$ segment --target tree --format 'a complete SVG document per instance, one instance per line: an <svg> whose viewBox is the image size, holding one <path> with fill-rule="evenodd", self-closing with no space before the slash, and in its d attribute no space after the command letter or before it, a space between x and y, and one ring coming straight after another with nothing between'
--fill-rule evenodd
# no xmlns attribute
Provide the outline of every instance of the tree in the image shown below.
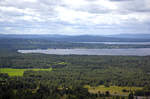
<svg viewBox="0 0 150 99"><path fill-rule="evenodd" d="M134 99L134 95L133 92L129 92L131 93L129 94L128 99Z"/></svg>

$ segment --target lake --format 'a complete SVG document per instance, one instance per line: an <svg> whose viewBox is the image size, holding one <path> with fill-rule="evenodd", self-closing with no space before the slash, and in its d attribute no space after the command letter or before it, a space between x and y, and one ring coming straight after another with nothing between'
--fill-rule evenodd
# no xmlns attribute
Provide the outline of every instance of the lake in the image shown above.
<svg viewBox="0 0 150 99"><path fill-rule="evenodd" d="M117 55L132 56L130 55L135 56L145 56L150 55L150 48L133 48L129 49L43 49L27 50L18 50L19 53L38 53L49 54L64 55L73 55L71 54L78 55Z"/></svg>
<svg viewBox="0 0 150 99"><path fill-rule="evenodd" d="M150 42L77 42L79 43L83 43L96 44L112 44L121 45L119 44L128 45L150 45Z"/></svg>

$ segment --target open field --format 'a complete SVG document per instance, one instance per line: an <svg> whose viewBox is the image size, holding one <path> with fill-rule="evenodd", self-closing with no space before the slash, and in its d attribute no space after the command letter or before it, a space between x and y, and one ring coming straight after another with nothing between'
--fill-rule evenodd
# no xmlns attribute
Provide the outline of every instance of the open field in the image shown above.
<svg viewBox="0 0 150 99"><path fill-rule="evenodd" d="M37 68L29 69L20 69L6 68L0 68L0 73L8 73L9 76L23 76L24 71L30 70L35 71L52 71L52 68L44 69Z"/></svg>
<svg viewBox="0 0 150 99"><path fill-rule="evenodd" d="M120 95L125 96L129 95L130 91L134 91L142 89L142 87L126 87L114 86L106 87L103 85L101 85L97 87L92 87L88 85L83 86L86 88L88 88L89 92L92 93L96 93L100 92L101 93L105 93L106 91L110 91L108 92L112 95ZM124 90L126 91L123 91Z"/></svg>

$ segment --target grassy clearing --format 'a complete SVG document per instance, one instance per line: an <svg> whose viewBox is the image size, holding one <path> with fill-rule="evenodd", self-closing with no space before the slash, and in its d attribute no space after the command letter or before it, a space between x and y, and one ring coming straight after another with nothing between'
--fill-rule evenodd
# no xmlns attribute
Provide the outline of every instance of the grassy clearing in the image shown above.
<svg viewBox="0 0 150 99"><path fill-rule="evenodd" d="M35 71L52 71L52 68L44 69L35 68L31 69L20 69L6 68L0 68L0 73L8 73L9 76L23 76L24 71L30 70Z"/></svg>
<svg viewBox="0 0 150 99"><path fill-rule="evenodd" d="M142 89L142 87L124 87L114 86L106 87L103 85L98 86L96 87L92 87L88 85L83 86L86 88L88 88L89 92L92 93L96 93L100 92L101 93L106 93L104 92L108 91L111 93L109 94L116 95L121 95L125 96L129 94L130 91L133 91ZM123 92L123 90L129 91L127 92Z"/></svg>

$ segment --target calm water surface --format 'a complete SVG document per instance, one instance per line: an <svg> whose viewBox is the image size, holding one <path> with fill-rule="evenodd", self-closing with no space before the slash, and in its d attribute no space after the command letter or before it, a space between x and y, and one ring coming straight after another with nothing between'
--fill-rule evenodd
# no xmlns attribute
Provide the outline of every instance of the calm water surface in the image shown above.
<svg viewBox="0 0 150 99"><path fill-rule="evenodd" d="M96 44L115 44L120 45L118 44L123 44L126 45L124 44L133 45L150 45L150 42L80 42L78 43L83 43Z"/></svg>
<svg viewBox="0 0 150 99"><path fill-rule="evenodd" d="M145 56L150 55L150 48L133 48L131 49L43 49L27 50L18 50L18 52L23 53L38 53L49 54L64 55L73 55L71 54L78 55L122 55L129 56L127 55L141 56Z"/></svg>

